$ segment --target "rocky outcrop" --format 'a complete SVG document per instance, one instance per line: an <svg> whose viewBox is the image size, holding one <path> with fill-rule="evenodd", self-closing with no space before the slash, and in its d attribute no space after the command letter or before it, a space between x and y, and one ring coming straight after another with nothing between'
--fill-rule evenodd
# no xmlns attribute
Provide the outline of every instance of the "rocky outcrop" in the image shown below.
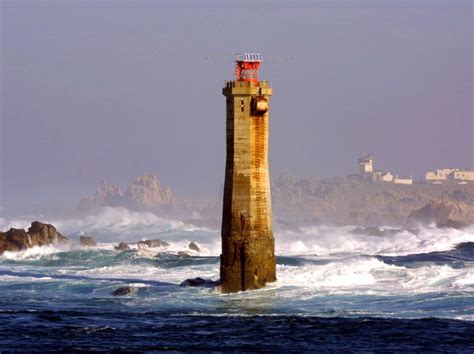
<svg viewBox="0 0 474 354"><path fill-rule="evenodd" d="M126 192L124 196L125 199L130 206L137 208L151 209L166 206L171 207L176 205L177 201L169 187L162 187L156 176L152 174L145 174L144 176L133 179L129 184Z"/></svg>
<svg viewBox="0 0 474 354"><path fill-rule="evenodd" d="M79 241L82 246L90 247L94 247L98 244L97 243L92 237L88 236L80 236L80 237Z"/></svg>
<svg viewBox="0 0 474 354"><path fill-rule="evenodd" d="M166 247L170 245L167 242L157 239L153 240L147 240L141 241L134 243L127 243L123 242L119 243L119 245L114 247L115 250L123 250L121 251L128 250L136 249L157 248Z"/></svg>
<svg viewBox="0 0 474 354"><path fill-rule="evenodd" d="M124 193L119 186L113 185L102 180L97 191L93 196L82 199L79 204L79 210L84 212L91 211L97 208L104 207L124 207L133 210L139 210L167 212L184 212L188 213L196 208L192 201L186 201L175 197L169 187L162 186L155 174L144 174L143 176L137 177L130 181Z"/></svg>
<svg viewBox="0 0 474 354"><path fill-rule="evenodd" d="M97 190L94 196L85 198L80 201L79 205L79 209L84 210L88 210L104 206L120 206L123 202L123 193L119 186L114 185L110 184L105 181L101 181Z"/></svg>
<svg viewBox="0 0 474 354"><path fill-rule="evenodd" d="M190 242L190 245L189 243L188 248L195 251L200 252L200 248L199 247L196 243L192 242Z"/></svg>
<svg viewBox="0 0 474 354"><path fill-rule="evenodd" d="M150 240L140 241L136 243L138 248L151 248L166 247L170 245L167 242L157 239L153 240Z"/></svg>
<svg viewBox="0 0 474 354"><path fill-rule="evenodd" d="M113 291L112 294L114 296L121 296L132 295L137 294L140 290L141 289L140 287L132 286L123 286L125 287L121 287Z"/></svg>
<svg viewBox="0 0 474 354"><path fill-rule="evenodd" d="M474 206L448 196L444 196L433 200L421 208L411 212L407 219L406 226L411 227L415 226L418 224L427 225L434 224L438 227L448 227L461 229L470 225L474 224Z"/></svg>
<svg viewBox="0 0 474 354"><path fill-rule="evenodd" d="M179 285L181 286L200 287L213 287L219 285L219 282L214 281L209 279L205 279L198 277L196 278L188 279L184 281Z"/></svg>
<svg viewBox="0 0 474 354"><path fill-rule="evenodd" d="M20 229L16 229L12 228L6 232L0 232L0 254L6 251L21 251L36 246L42 246L61 243L67 241L68 239L57 231L53 225L49 224L44 224L35 220L28 230Z"/></svg>
<svg viewBox="0 0 474 354"><path fill-rule="evenodd" d="M124 242L120 242L119 245L114 247L115 250L125 251L126 250L131 250L130 246L126 243Z"/></svg>

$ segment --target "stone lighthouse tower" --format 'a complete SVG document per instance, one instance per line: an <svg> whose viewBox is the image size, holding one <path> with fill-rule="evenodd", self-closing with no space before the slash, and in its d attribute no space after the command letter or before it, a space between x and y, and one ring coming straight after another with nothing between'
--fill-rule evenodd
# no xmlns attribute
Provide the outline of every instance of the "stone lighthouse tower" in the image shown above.
<svg viewBox="0 0 474 354"><path fill-rule="evenodd" d="M258 80L258 71L263 55L254 53L244 53L236 56L235 81L227 81L222 93L226 98L226 144L227 148L222 227L222 248L220 274L221 290L226 293L262 288L265 284L276 280L276 269L272 223L270 184L268 165L269 100L272 93L269 82Z"/></svg>

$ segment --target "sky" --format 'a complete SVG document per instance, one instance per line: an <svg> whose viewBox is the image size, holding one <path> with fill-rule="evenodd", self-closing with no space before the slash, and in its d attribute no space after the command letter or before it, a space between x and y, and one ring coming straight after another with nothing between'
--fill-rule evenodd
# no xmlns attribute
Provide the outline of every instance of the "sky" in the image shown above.
<svg viewBox="0 0 474 354"><path fill-rule="evenodd" d="M473 85L473 5L471 1L381 1L78 1L0 1L0 207L13 208L69 204L93 193L101 178L124 187L131 178L147 172L155 173L164 185L169 185L177 195L188 197L217 196L223 184L225 163L225 99L222 95L223 81L233 79L233 54L245 51L261 52L266 59L260 71L260 78L271 81L273 89L270 114L270 171L273 179L285 171L295 176L331 177L357 172L356 157L369 152L374 155L376 168L420 179L425 171L443 167L474 168Z"/></svg>

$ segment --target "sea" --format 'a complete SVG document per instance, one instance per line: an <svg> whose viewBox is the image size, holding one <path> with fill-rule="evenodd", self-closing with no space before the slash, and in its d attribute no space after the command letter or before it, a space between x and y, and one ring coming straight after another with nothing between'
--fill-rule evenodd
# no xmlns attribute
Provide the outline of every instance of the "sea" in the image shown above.
<svg viewBox="0 0 474 354"><path fill-rule="evenodd" d="M219 279L220 230L194 226L145 212L136 212L121 208L104 208L87 217L42 218L38 216L0 218L0 230L12 227L27 228L34 217L53 225L73 241L67 244L32 248L22 252L5 252L0 258L0 352L82 352L86 351L127 352L187 351L242 352L268 351L275 352L474 352L474 228L461 230L426 227L415 232L403 231L387 236L356 235L349 232L355 227L305 226L293 231L275 229L278 280L259 290L222 295L215 287L191 287L179 286L185 279L199 277L212 280ZM134 242L147 239L159 239L170 243L167 247L118 251L113 248L120 242ZM114 297L111 292L124 286L140 287L138 293ZM89 248L79 245L78 238L82 235L91 236L98 241L97 247ZM197 243L201 251L189 249L189 242Z"/></svg>

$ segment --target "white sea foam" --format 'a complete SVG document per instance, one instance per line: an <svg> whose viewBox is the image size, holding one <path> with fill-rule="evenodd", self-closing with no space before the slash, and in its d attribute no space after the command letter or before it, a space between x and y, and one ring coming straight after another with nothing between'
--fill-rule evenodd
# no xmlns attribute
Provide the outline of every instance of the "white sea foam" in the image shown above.
<svg viewBox="0 0 474 354"><path fill-rule="evenodd" d="M275 235L277 255L303 258L303 266L278 265L278 287L295 287L313 294L326 291L354 293L410 293L438 291L474 291L474 274L471 267L456 269L448 266L430 264L409 268L387 264L369 255L388 255L393 256L451 250L461 242L474 242L474 228L463 230L428 228L421 229L415 234L404 230L393 235L382 236L356 235L349 232L355 227L338 227L316 226L302 228L302 232L280 232ZM157 259L156 266L148 264L131 264L126 261L122 264L99 267L85 270L63 269L58 272L100 277L129 278L179 283L185 279L199 276L214 279L219 277L218 263L167 268L159 266L160 253L177 254L184 251L193 256L218 256L221 251L219 232L196 228L190 229L181 221L165 219L148 212L133 212L123 208L103 208L92 216L45 221L54 224L61 233L78 235L88 234L100 241L96 249L111 250L119 241L134 242L146 239L160 238L170 244L165 247L140 249L135 251L133 258ZM57 252L87 249L76 244L36 247L20 252L5 252L0 259L19 261L54 257ZM0 218L0 228L25 227L30 222L22 219L10 219ZM196 242L200 248L199 252L188 249L189 242ZM328 262L317 263L326 258Z"/></svg>
<svg viewBox="0 0 474 354"><path fill-rule="evenodd" d="M200 229L193 226L186 225L181 221L174 219L160 217L150 212L144 212L132 211L122 207L105 207L97 209L96 213L83 216L73 216L59 219L47 217L40 215L17 217L0 217L0 230L7 230L12 227L21 229L28 228L32 220L38 220L42 222L53 224L61 233L67 234L92 234L97 233L101 234L116 233L114 234L137 232L153 233L172 230L187 230L192 231Z"/></svg>
<svg viewBox="0 0 474 354"><path fill-rule="evenodd" d="M33 220L42 219L41 215L35 215L35 216L13 217L0 217L0 231L5 231L11 229L9 228L22 229L28 228Z"/></svg>
<svg viewBox="0 0 474 354"><path fill-rule="evenodd" d="M56 280L51 277L47 276L41 277L21 276L21 277L13 275L0 275L0 282L23 283L27 283L46 282L50 282Z"/></svg>
<svg viewBox="0 0 474 354"><path fill-rule="evenodd" d="M334 227L316 226L314 227L303 227L301 233L284 232L275 234L276 242L276 253L282 255L305 255L309 254L328 255L342 253L361 254L400 255L450 250L457 244L464 242L474 242L474 228L464 230L429 228L421 228L417 234L406 231L402 231L394 235L380 236L356 235L349 232L355 227ZM121 208L101 208L95 215L82 218L75 218L53 221L58 228L66 233L77 234L90 234L99 238L103 237L109 242L113 240L129 242L159 237L172 244L181 241L194 241L198 240L206 255L220 255L220 238L219 231L189 226L178 220L162 218L147 212L136 212ZM182 245L176 245L177 248L183 248Z"/></svg>
<svg viewBox="0 0 474 354"><path fill-rule="evenodd" d="M452 283L456 286L463 287L469 287L473 289L474 291L474 272L473 270L469 270L462 275L464 276L461 276L455 279L456 280Z"/></svg>
<svg viewBox="0 0 474 354"><path fill-rule="evenodd" d="M343 259L335 259L326 264L317 264L311 263L301 266L291 266L283 265L278 267L278 286L290 286L321 293L332 292L342 293L346 292L352 294L358 293L371 294L401 294L424 293L446 291L474 291L474 274L470 268L455 269L446 265L421 265L417 267L409 268L402 266L389 265L375 258L369 257L352 257Z"/></svg>
<svg viewBox="0 0 474 354"><path fill-rule="evenodd" d="M0 259L15 260L36 260L40 259L44 257L50 257L56 253L61 252L69 251L73 249L73 245L68 243L42 246L37 246L24 250L16 252L6 251L1 255L0 254Z"/></svg>
<svg viewBox="0 0 474 354"><path fill-rule="evenodd" d="M98 232L101 233L106 232L115 233L130 232L137 228L149 230L153 232L157 232L166 230L181 229L185 229L184 223L180 221L171 219L166 219L158 216L150 212L141 212L133 211L120 207L105 207L98 209L96 213L82 217L72 217L64 219L53 220L52 223L60 230L66 233L77 233L81 234Z"/></svg>
<svg viewBox="0 0 474 354"><path fill-rule="evenodd" d="M138 250L137 256L151 258L162 252L177 254L184 251L193 256L218 256L221 251L220 236L218 231L190 230L180 221L164 219L148 212L135 212L122 208L102 208L94 215L78 218L69 218L62 220L51 221L61 233L77 235L84 234L91 235L99 241L97 249L113 250L115 245L122 241L129 242L159 238L170 244L166 247ZM337 227L315 226L313 227L303 227L300 233L282 232L275 234L277 255L292 256L307 256L330 257L346 255L402 255L450 250L461 242L474 242L474 228L463 230L428 228L420 229L417 234L404 230L393 235L381 236L357 235L350 232L354 227ZM36 259L66 250L72 246L56 246L38 247L17 253L5 252L2 258L11 259ZM10 219L0 218L0 228L19 227L29 225L22 219ZM200 252L192 251L188 246L191 241L198 244ZM362 283L370 281L370 277L356 279ZM75 248L80 248L76 243Z"/></svg>
<svg viewBox="0 0 474 354"><path fill-rule="evenodd" d="M82 270L74 270L74 274L86 276L93 278L135 279L139 279L143 281L155 281L175 284L179 284L186 279L199 277L209 279L217 280L219 276L219 268L217 264L210 265L188 266L167 268L142 264L120 264L122 265L106 266L97 268Z"/></svg>
<svg viewBox="0 0 474 354"><path fill-rule="evenodd" d="M141 240L158 238L169 242L173 251L186 249L185 242L198 242L202 250L201 255L220 255L220 231L190 226L178 220L160 217L150 212L139 212L121 208L104 207L97 210L95 214L82 217L72 217L60 219L44 220L41 216L25 218L0 218L0 229L4 230L12 227L21 228L28 227L31 220L36 219L51 223L61 232L67 235L90 235L98 241L103 243L134 242ZM357 235L349 232L355 227L338 227L315 226L311 227L302 227L302 232L275 232L276 246L276 254L281 255L314 255L325 256L344 253L352 254L381 255L404 255L408 254L450 250L457 244L464 242L474 242L474 227L464 230L429 228L422 228L415 234L408 231L402 231L393 235L381 236Z"/></svg>
<svg viewBox="0 0 474 354"><path fill-rule="evenodd" d="M458 230L454 229L422 228L415 234L408 231L402 231L393 235L380 236L358 235L349 232L355 227L329 227L319 226L302 228L303 233L284 233L276 235L276 253L282 255L315 255L326 256L344 253L353 254L378 255L402 255L450 250L460 243L467 242L474 242L474 229Z"/></svg>

